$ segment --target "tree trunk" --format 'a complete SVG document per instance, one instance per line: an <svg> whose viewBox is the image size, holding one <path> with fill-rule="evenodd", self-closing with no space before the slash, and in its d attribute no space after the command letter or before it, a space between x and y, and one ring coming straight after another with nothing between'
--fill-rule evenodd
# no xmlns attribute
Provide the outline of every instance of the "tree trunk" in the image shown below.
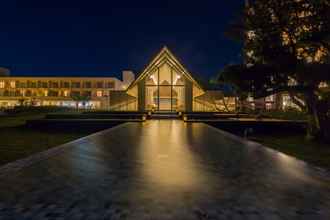
<svg viewBox="0 0 330 220"><path fill-rule="evenodd" d="M289 92L289 95L293 103L299 107L302 111L306 111L306 105L301 101L299 99L297 96L298 95L291 92Z"/></svg>
<svg viewBox="0 0 330 220"><path fill-rule="evenodd" d="M79 109L79 103L80 102L76 101L76 110L78 113Z"/></svg>
<svg viewBox="0 0 330 220"><path fill-rule="evenodd" d="M330 104L330 100L322 100L318 102L318 106L319 120L320 124L321 136L322 140L326 141L326 142L330 143L330 119L329 114Z"/></svg>
<svg viewBox="0 0 330 220"><path fill-rule="evenodd" d="M243 107L244 109L244 103L242 102L244 102L240 97L237 101L237 109L236 107L237 111L236 109L237 112L235 113L239 114L244 111Z"/></svg>
<svg viewBox="0 0 330 220"><path fill-rule="evenodd" d="M224 97L222 99L223 104L225 108L226 112L230 112L230 111Z"/></svg>
<svg viewBox="0 0 330 220"><path fill-rule="evenodd" d="M311 91L306 94L306 103L308 116L307 135L307 139L310 139L308 140L319 138L321 133L321 128L319 115L317 105L317 96Z"/></svg>

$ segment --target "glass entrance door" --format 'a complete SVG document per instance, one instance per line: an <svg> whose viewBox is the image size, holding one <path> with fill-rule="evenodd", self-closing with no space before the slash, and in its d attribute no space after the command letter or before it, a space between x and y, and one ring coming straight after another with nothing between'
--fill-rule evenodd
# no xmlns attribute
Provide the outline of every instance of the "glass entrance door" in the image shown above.
<svg viewBox="0 0 330 220"><path fill-rule="evenodd" d="M170 86L159 86L159 111L172 111L172 87Z"/></svg>
<svg viewBox="0 0 330 220"><path fill-rule="evenodd" d="M179 73L166 62L159 67L155 69L152 73L147 76L145 80L145 90L146 110L161 111L184 111L185 107L185 88L184 83L185 79L183 75Z"/></svg>

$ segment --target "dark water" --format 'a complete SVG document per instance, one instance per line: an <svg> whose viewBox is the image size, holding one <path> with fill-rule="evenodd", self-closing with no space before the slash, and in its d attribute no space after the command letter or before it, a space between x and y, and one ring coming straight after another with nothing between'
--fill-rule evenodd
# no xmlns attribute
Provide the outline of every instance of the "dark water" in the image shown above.
<svg viewBox="0 0 330 220"><path fill-rule="evenodd" d="M0 178L0 219L225 219L229 218L246 219L330 219L330 179L302 162L278 152L251 143L238 140L223 132L202 123L191 124L173 120L151 121L143 123L128 123L69 144L64 151L52 156L46 160L36 163L17 172L13 172Z"/></svg>

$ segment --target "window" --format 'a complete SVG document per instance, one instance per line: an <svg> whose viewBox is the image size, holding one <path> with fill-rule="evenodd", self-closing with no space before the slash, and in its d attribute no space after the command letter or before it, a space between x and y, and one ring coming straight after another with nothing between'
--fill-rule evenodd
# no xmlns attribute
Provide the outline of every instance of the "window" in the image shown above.
<svg viewBox="0 0 330 220"><path fill-rule="evenodd" d="M15 93L16 98L17 97L22 96L22 94L20 90L16 90Z"/></svg>
<svg viewBox="0 0 330 220"><path fill-rule="evenodd" d="M80 82L72 82L71 84L72 88L80 88L81 87Z"/></svg>
<svg viewBox="0 0 330 220"><path fill-rule="evenodd" d="M44 92L44 96L48 96L48 90L45 90Z"/></svg>
<svg viewBox="0 0 330 220"><path fill-rule="evenodd" d="M64 96L67 97L69 96L69 93L66 89L63 93Z"/></svg>
<svg viewBox="0 0 330 220"><path fill-rule="evenodd" d="M58 88L59 86L58 82L53 82L53 80L50 84L51 88Z"/></svg>
<svg viewBox="0 0 330 220"><path fill-rule="evenodd" d="M26 88L27 85L26 82L17 82L17 87L20 88Z"/></svg>
<svg viewBox="0 0 330 220"><path fill-rule="evenodd" d="M182 72L178 72L177 70L172 68L171 64L167 63L163 63L159 68L153 70L146 76L145 81L145 105L147 110L170 111L180 111L185 109L185 78Z"/></svg>
<svg viewBox="0 0 330 220"><path fill-rule="evenodd" d="M75 97L80 96L80 92L78 91L72 91L71 94L71 96Z"/></svg>
<svg viewBox="0 0 330 220"><path fill-rule="evenodd" d="M250 96L247 98L248 103L249 102L253 102L254 100L254 98Z"/></svg>
<svg viewBox="0 0 330 220"><path fill-rule="evenodd" d="M63 82L62 85L63 88L70 88L70 82Z"/></svg>
<svg viewBox="0 0 330 220"><path fill-rule="evenodd" d="M102 91L97 91L96 95L98 96L96 97L102 97L103 93Z"/></svg>
<svg viewBox="0 0 330 220"><path fill-rule="evenodd" d="M25 93L25 96L29 97L32 96L32 92L29 90L28 89Z"/></svg>
<svg viewBox="0 0 330 220"><path fill-rule="evenodd" d="M328 86L329 85L325 82L321 82L319 86L319 88L327 88Z"/></svg>
<svg viewBox="0 0 330 220"><path fill-rule="evenodd" d="M97 88L103 88L104 86L103 82L99 81L101 82L97 82L96 84Z"/></svg>
<svg viewBox="0 0 330 220"><path fill-rule="evenodd" d="M41 82L41 87L44 88L48 88L48 83L46 82Z"/></svg>
<svg viewBox="0 0 330 220"><path fill-rule="evenodd" d="M5 82L4 81L0 81L0 87L1 89L5 88Z"/></svg>
<svg viewBox="0 0 330 220"><path fill-rule="evenodd" d="M274 95L272 95L265 98L266 103L267 102L274 102L275 98L274 99Z"/></svg>
<svg viewBox="0 0 330 220"><path fill-rule="evenodd" d="M48 95L52 97L57 97L58 95L58 91L52 90L50 90Z"/></svg>
<svg viewBox="0 0 330 220"><path fill-rule="evenodd" d="M106 86L107 84L107 88L114 88L115 86L115 84L112 80L111 82L107 82Z"/></svg>
<svg viewBox="0 0 330 220"><path fill-rule="evenodd" d="M10 81L10 86L11 88L15 88L16 86L16 82L14 81Z"/></svg>
<svg viewBox="0 0 330 220"><path fill-rule="evenodd" d="M266 103L266 107L265 105L266 109L267 110L271 110L273 107L272 103Z"/></svg>
<svg viewBox="0 0 330 220"><path fill-rule="evenodd" d="M291 78L290 77L288 84L288 86L293 86L297 85L297 81L295 79Z"/></svg>
<svg viewBox="0 0 330 220"><path fill-rule="evenodd" d="M255 110L256 105L254 104L256 103L250 103L250 108L253 110Z"/></svg>
<svg viewBox="0 0 330 220"><path fill-rule="evenodd" d="M91 91L84 91L83 94L84 97L91 97L91 93L92 95Z"/></svg>
<svg viewBox="0 0 330 220"><path fill-rule="evenodd" d="M84 81L83 87L86 88L91 88L92 87L92 83L89 81L85 82Z"/></svg>

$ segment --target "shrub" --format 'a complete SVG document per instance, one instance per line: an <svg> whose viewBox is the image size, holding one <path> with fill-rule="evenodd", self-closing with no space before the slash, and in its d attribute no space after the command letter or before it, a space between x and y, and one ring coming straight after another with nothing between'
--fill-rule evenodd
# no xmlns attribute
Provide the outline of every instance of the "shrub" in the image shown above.
<svg viewBox="0 0 330 220"><path fill-rule="evenodd" d="M287 120L307 120L306 113L295 109L288 109L283 111L279 110L273 110L264 112L261 114L262 116L263 117L280 119Z"/></svg>
<svg viewBox="0 0 330 220"><path fill-rule="evenodd" d="M35 114L40 113L57 112L72 111L72 109L70 108L65 107L49 106L16 106L15 108L9 109L3 111L9 115L22 114L27 114L31 113Z"/></svg>

